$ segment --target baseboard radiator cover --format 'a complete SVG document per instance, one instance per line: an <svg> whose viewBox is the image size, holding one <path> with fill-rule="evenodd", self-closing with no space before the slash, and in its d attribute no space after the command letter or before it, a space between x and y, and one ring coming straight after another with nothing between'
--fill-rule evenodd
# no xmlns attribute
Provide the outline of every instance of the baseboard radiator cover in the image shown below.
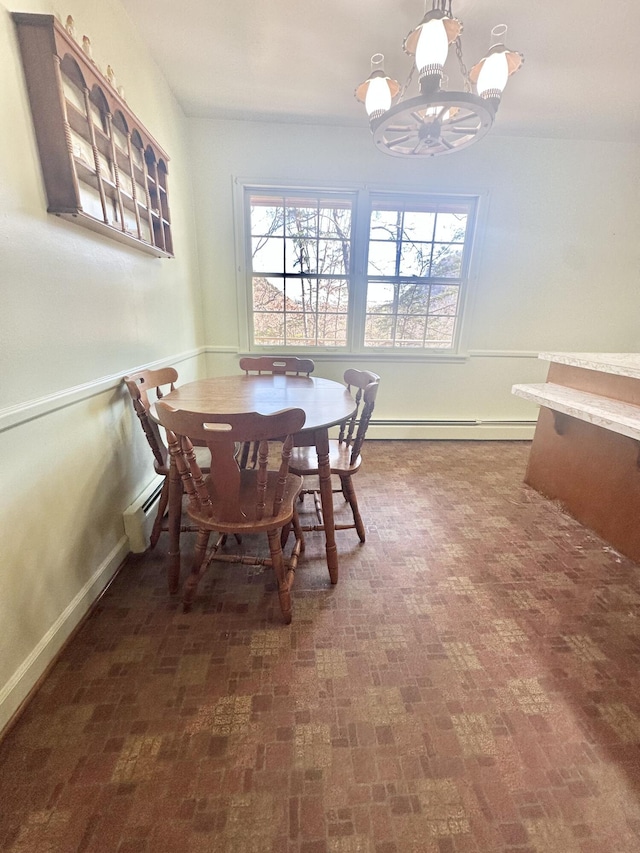
<svg viewBox="0 0 640 853"><path fill-rule="evenodd" d="M161 491L164 480L164 476L156 476L137 497L133 503L124 511L123 517L125 532L130 544L130 550L134 553L142 553L148 549L150 542L150 536L157 511Z"/></svg>
<svg viewBox="0 0 640 853"><path fill-rule="evenodd" d="M535 431L536 421L523 420L435 419L372 419L369 426L368 437L374 439L423 439L446 440L531 440Z"/></svg>

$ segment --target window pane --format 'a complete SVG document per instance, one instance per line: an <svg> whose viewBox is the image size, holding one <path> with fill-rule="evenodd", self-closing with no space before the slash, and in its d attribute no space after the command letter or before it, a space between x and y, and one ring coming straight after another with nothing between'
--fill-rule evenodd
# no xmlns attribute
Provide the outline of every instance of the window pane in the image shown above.
<svg viewBox="0 0 640 853"><path fill-rule="evenodd" d="M395 242L398 238L398 232L400 221L400 212L393 210L372 210L370 224L370 240L390 240Z"/></svg>
<svg viewBox="0 0 640 853"><path fill-rule="evenodd" d="M454 322L454 318L442 317L432 317L428 319L426 339L425 345L428 347L441 348L447 348L453 346Z"/></svg>
<svg viewBox="0 0 640 853"><path fill-rule="evenodd" d="M423 277L428 276L430 266L432 243L422 243L404 242L402 245L399 274L403 276L409 276L413 275Z"/></svg>
<svg viewBox="0 0 640 853"><path fill-rule="evenodd" d="M255 343L261 345L283 345L285 341L284 336L284 314L279 313L273 314L254 313L254 328L255 332L254 337Z"/></svg>
<svg viewBox="0 0 640 853"><path fill-rule="evenodd" d="M291 206L292 201L288 198L286 213L286 235L316 238L318 230L318 213L316 205L310 206L295 205Z"/></svg>
<svg viewBox="0 0 640 853"><path fill-rule="evenodd" d="M425 316L399 316L396 325L396 334L395 345L406 347L424 347L425 330L427 321Z"/></svg>
<svg viewBox="0 0 640 853"><path fill-rule="evenodd" d="M368 275L383 275L392 276L396 274L396 260L397 250L396 243L372 242L369 245Z"/></svg>
<svg viewBox="0 0 640 853"><path fill-rule="evenodd" d="M279 279L268 279L261 277L254 277L253 282L253 305L254 311L276 311L280 312L284 310L284 301L283 282Z"/></svg>
<svg viewBox="0 0 640 853"><path fill-rule="evenodd" d="M317 273L317 248L316 241L312 240L295 238L285 238L285 272L290 273Z"/></svg>
<svg viewBox="0 0 640 853"><path fill-rule="evenodd" d="M309 289L306 281L299 279L286 278L284 281L285 297L286 302L283 302L283 306L281 310L285 310L285 303L287 311L296 310L300 310L304 307L303 302L303 295L305 298Z"/></svg>
<svg viewBox="0 0 640 853"><path fill-rule="evenodd" d="M287 312L285 320L286 336L286 343L302 345L302 341L310 341L311 345L315 345L316 337L316 321L315 314L308 312Z"/></svg>
<svg viewBox="0 0 640 853"><path fill-rule="evenodd" d="M446 213L438 212L435 234L435 240L445 242L463 242L465 238L467 221L467 213Z"/></svg>
<svg viewBox="0 0 640 853"><path fill-rule="evenodd" d="M318 297L318 310L321 311L338 313L342 312L346 313L348 308L348 300L349 296L348 283L346 280L334 279L319 279L317 283Z"/></svg>
<svg viewBox="0 0 640 853"><path fill-rule="evenodd" d="M422 283L400 284L397 312L400 314L417 314L426 315L430 309L429 300L429 286Z"/></svg>
<svg viewBox="0 0 640 853"><path fill-rule="evenodd" d="M366 319L365 336L365 346L372 347L389 347L393 346L393 330L395 320L393 316L375 315L368 315Z"/></svg>
<svg viewBox="0 0 640 853"><path fill-rule="evenodd" d="M373 282L369 282L367 293L367 312L386 313L390 313L394 311L396 285L388 283Z"/></svg>
<svg viewBox="0 0 640 853"><path fill-rule="evenodd" d="M282 205L276 205L271 203L263 204L256 203L257 199L252 199L251 212L251 233L256 236L263 235L282 236L283 232L284 212Z"/></svg>
<svg viewBox="0 0 640 853"><path fill-rule="evenodd" d="M320 209L319 218L319 236L324 237L345 240L349 243L351 228L351 209L348 207L342 207L334 206Z"/></svg>
<svg viewBox="0 0 640 853"><path fill-rule="evenodd" d="M277 272L282 269L283 259L283 240L279 238L274 238L262 237L258 238L254 237L252 240L252 270L255 272Z"/></svg>
<svg viewBox="0 0 640 853"><path fill-rule="evenodd" d="M429 309L432 314L443 315L456 315L457 309L460 290L458 286L448 285L432 285L430 298Z"/></svg>
<svg viewBox="0 0 640 853"><path fill-rule="evenodd" d="M347 275L349 271L349 240L320 240L315 249L317 255L318 273L322 274L337 275Z"/></svg>
<svg viewBox="0 0 640 853"><path fill-rule="evenodd" d="M404 214L404 226L403 233L405 239L425 241L431 241L433 238L434 225L436 217L434 212L420 212L406 211Z"/></svg>
<svg viewBox="0 0 640 853"><path fill-rule="evenodd" d="M330 313L325 314L318 314L317 322L318 330L318 338L317 343L321 346L346 346L347 340L347 314Z"/></svg>
<svg viewBox="0 0 640 853"><path fill-rule="evenodd" d="M462 258L463 244L434 244L433 251L433 256L431 268L431 276L436 277L443 277L460 278L462 267Z"/></svg>

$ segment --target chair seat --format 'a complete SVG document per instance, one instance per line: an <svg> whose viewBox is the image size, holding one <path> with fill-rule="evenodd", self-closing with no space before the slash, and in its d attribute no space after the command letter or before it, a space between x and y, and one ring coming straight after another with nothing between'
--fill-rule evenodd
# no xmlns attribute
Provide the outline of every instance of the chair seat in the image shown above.
<svg viewBox="0 0 640 853"><path fill-rule="evenodd" d="M344 443L340 443L336 440L329 440L329 456L332 475L353 474L359 470L362 460L359 454L353 464L350 464L352 447ZM290 463L290 471L298 475L318 475L318 460L316 447L293 447Z"/></svg>
<svg viewBox="0 0 640 853"><path fill-rule="evenodd" d="M287 475L280 510L277 515L271 515L261 520L256 520L256 493L257 471L244 469L240 472L241 476L239 496L239 502L244 520L240 520L236 517L229 519L229 511L226 495L216 496L209 478L205 479L213 506L195 509L191 504L187 508L187 512L191 519L198 524L222 533L260 532L282 527L290 523L293 517L295 502L302 488L302 477L291 473ZM267 507L272 507L278 480L278 471L268 473L264 502Z"/></svg>

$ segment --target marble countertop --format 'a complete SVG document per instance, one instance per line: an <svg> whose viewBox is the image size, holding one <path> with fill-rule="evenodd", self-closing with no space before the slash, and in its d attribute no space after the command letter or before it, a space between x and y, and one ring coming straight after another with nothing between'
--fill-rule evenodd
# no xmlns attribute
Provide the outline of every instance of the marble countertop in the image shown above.
<svg viewBox="0 0 640 853"><path fill-rule="evenodd" d="M539 359L579 367L596 371L621 375L640 379L640 353L586 353L564 352L539 352Z"/></svg>
<svg viewBox="0 0 640 853"><path fill-rule="evenodd" d="M514 385L511 390L514 395L597 426L640 440L640 406L603 397L590 393L547 382L540 384L528 384Z"/></svg>

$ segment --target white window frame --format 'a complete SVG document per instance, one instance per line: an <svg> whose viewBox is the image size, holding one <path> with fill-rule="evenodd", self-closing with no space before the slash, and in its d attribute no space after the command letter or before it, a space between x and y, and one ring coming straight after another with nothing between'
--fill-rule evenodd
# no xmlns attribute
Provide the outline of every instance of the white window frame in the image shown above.
<svg viewBox="0 0 640 853"><path fill-rule="evenodd" d="M239 347L241 352L254 354L293 353L319 357L323 360L344 360L345 356L357 355L360 360L425 361L466 361L465 340L477 271L479 235L483 228L488 192L484 189L471 192L454 192L437 189L421 192L388 186L366 185L329 186L318 183L300 185L288 181L268 182L234 178L234 212L238 310ZM282 195L329 194L352 195L354 199L352 214L352 243L347 334L347 345L343 347L261 346L253 343L253 294L252 273L249 261L251 257L251 230L249 206L245 201L249 193ZM448 348L378 347L364 347L364 330L366 314L367 274L371 196L388 196L390 201L417 199L429 199L453 202L473 202L466 234L460 290L458 316L452 346Z"/></svg>

